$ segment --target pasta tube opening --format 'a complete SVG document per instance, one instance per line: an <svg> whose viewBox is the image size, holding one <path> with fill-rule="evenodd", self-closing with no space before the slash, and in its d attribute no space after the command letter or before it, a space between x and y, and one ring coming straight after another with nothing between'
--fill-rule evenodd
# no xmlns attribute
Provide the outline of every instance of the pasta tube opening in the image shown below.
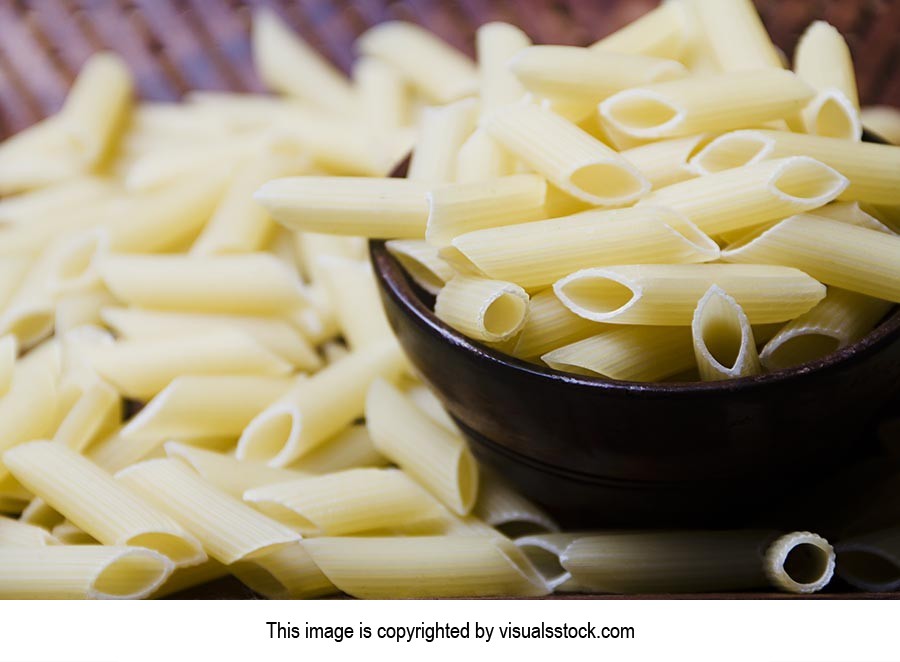
<svg viewBox="0 0 900 662"><path fill-rule="evenodd" d="M49 289L57 293L61 292L84 291L100 282L100 275L98 269L98 264L108 250L109 242L107 233L101 229L75 238L62 250L55 268L49 276Z"/></svg>
<svg viewBox="0 0 900 662"><path fill-rule="evenodd" d="M839 547L839 575L846 581L852 585L863 590L880 592L896 590L900 585L900 562L897 558L886 551L873 546L848 544Z"/></svg>
<svg viewBox="0 0 900 662"><path fill-rule="evenodd" d="M522 537L515 541L516 546L524 553L537 573L542 577L551 592L571 580L572 574L562 565L560 557L572 540L572 534L550 534L546 536L540 535Z"/></svg>
<svg viewBox="0 0 900 662"><path fill-rule="evenodd" d="M271 408L254 419L247 427L242 436L240 444L240 459L254 461L268 461L278 457L289 448L298 445L302 424L299 413L287 403L283 406L278 408Z"/></svg>
<svg viewBox="0 0 900 662"><path fill-rule="evenodd" d="M756 344L750 322L740 305L720 287L713 285L699 301L692 322L692 330L695 352L700 373L703 381L710 381L758 374L761 370L756 348Z"/></svg>
<svg viewBox="0 0 900 662"><path fill-rule="evenodd" d="M18 307L3 317L5 323L0 322L3 332L17 337L22 346L30 346L40 339L49 335L53 329L55 316L55 311L51 308L43 306L39 303Z"/></svg>
<svg viewBox="0 0 900 662"><path fill-rule="evenodd" d="M841 339L822 330L809 332L798 330L798 334L787 337L776 338L765 346L760 356L763 365L770 371L780 370L820 359L838 350L841 345Z"/></svg>
<svg viewBox="0 0 900 662"><path fill-rule="evenodd" d="M507 337L516 331L522 324L527 306L527 300L511 292L504 291L487 303L484 313L483 321L485 329L490 335L500 337Z"/></svg>
<svg viewBox="0 0 900 662"><path fill-rule="evenodd" d="M564 278L554 285L555 294L565 306L581 317L594 321L608 321L632 307L642 297L642 288L637 284L620 275L600 269L584 269Z"/></svg>
<svg viewBox="0 0 900 662"><path fill-rule="evenodd" d="M615 204L619 199L623 202L636 199L648 190L647 184L642 178L635 176L635 172L616 163L595 163L576 168L570 175L570 181L576 188L586 192L597 199L609 200L608 204Z"/></svg>
<svg viewBox="0 0 900 662"><path fill-rule="evenodd" d="M199 544L191 537L162 532L148 532L130 538L122 544L132 547L143 547L157 552L169 558L179 567L197 565L205 560L205 555L200 548Z"/></svg>
<svg viewBox="0 0 900 662"><path fill-rule="evenodd" d="M815 534L807 532L793 532L780 537L769 546L765 555L765 569L769 580L775 587L795 593L810 593L818 591L825 587L831 579L835 569L835 554L833 548L826 540Z"/></svg>
<svg viewBox="0 0 900 662"><path fill-rule="evenodd" d="M837 197L848 186L848 180L834 169L814 159L807 157L798 156L786 159L781 167L775 172L771 182L774 192L793 202L823 205Z"/></svg>
<svg viewBox="0 0 900 662"><path fill-rule="evenodd" d="M601 103L601 112L604 118L617 129L637 138L654 138L663 135L677 127L684 119L685 111L656 93L646 90L635 89L622 92Z"/></svg>
<svg viewBox="0 0 900 662"><path fill-rule="evenodd" d="M149 596L161 586L172 572L173 566L165 557L145 549L135 549L126 551L106 564L94 578L90 586L87 597L97 599L139 599Z"/></svg>
<svg viewBox="0 0 900 662"><path fill-rule="evenodd" d="M859 140L862 128L859 112L843 92L836 89L828 89L819 93L803 113L807 132L816 135L838 138L846 140Z"/></svg>
<svg viewBox="0 0 900 662"><path fill-rule="evenodd" d="M692 170L701 175L706 175L730 169L754 164L767 158L773 153L775 143L772 138L761 133L747 130L748 131L737 131L717 137L700 150L689 160L689 165Z"/></svg>

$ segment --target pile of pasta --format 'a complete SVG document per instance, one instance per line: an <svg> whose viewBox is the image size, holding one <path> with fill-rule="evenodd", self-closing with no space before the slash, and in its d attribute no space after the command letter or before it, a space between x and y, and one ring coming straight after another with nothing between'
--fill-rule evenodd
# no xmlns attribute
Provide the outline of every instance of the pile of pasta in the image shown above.
<svg viewBox="0 0 900 662"><path fill-rule="evenodd" d="M786 117L823 132L839 125L834 107L859 124L848 88L786 73L750 17L745 31L703 51L689 8L714 23L747 10L744 2L667 3L591 49L531 45L513 25L489 24L478 30L478 66L414 24L385 23L362 35L352 81L344 78L269 12L254 16L253 58L273 96L194 92L181 104L135 102L131 75L117 55L99 53L88 61L58 113L0 144L0 498L0 598L158 598L230 574L264 597L314 597L342 593L358 597L537 596L556 591L622 592L723 590L771 586L796 593L819 590L832 579L836 553L823 537L804 531L561 532L550 517L476 462L451 418L409 365L386 321L365 251L365 237L391 238L390 249L437 299L437 314L467 334L572 369L584 358L664 365L673 375L694 330L713 358L700 366L704 376L737 376L757 364L752 332L794 318L774 339L814 327L858 337L897 299L897 238L854 201L889 211L897 193L896 149L764 127L768 121ZM897 559L897 538L889 533L846 540L846 579L866 588L889 589L900 581L870 559ZM817 214L794 216L723 252L711 239L813 208ZM740 337L740 362L715 369L720 338ZM765 65L698 86L693 70ZM408 179L386 177L414 143ZM633 287L635 301L613 316L609 303ZM735 117L752 131L725 133ZM666 103L685 107L661 122ZM819 27L829 49L837 42L829 28ZM722 256L745 264L709 263Z"/></svg>

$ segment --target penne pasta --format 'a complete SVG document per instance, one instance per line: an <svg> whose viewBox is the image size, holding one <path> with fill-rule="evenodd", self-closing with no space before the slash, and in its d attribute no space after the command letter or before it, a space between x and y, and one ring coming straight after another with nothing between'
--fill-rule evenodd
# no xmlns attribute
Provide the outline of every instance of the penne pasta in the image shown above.
<svg viewBox="0 0 900 662"><path fill-rule="evenodd" d="M353 81L359 104L367 121L371 125L373 132L391 132L396 131L408 123L409 107L409 94L404 80L393 66L374 57L363 56L353 64Z"/></svg>
<svg viewBox="0 0 900 662"><path fill-rule="evenodd" d="M900 585L900 538L896 526L853 536L838 543L836 547L838 561L836 568L838 576L855 588L870 592L886 592L896 590Z"/></svg>
<svg viewBox="0 0 900 662"><path fill-rule="evenodd" d="M4 396L9 390L12 384L15 367L18 355L18 343L15 335L7 335L0 338L0 397Z"/></svg>
<svg viewBox="0 0 900 662"><path fill-rule="evenodd" d="M205 563L195 566L176 569L163 585L148 597L152 599L164 598L188 589L229 576L228 568L213 559L208 559Z"/></svg>
<svg viewBox="0 0 900 662"><path fill-rule="evenodd" d="M230 567L233 574L254 591L270 599L307 599L320 597L339 592L336 588L319 569L306 550L304 540L280 547L249 560L237 562Z"/></svg>
<svg viewBox="0 0 900 662"><path fill-rule="evenodd" d="M594 210L566 217L477 231L458 236L452 241L452 246L489 278L514 282L529 290L547 287L560 278L581 268L606 264L639 263L690 263L712 261L718 257L718 246L682 216L671 210L649 206L640 206L634 208L608 211Z"/></svg>
<svg viewBox="0 0 900 662"><path fill-rule="evenodd" d="M273 180L262 186L253 197L266 207L274 219L293 230L379 238L423 238L428 214L428 207L425 195L430 187L428 183L402 179L340 177L300 177Z"/></svg>
<svg viewBox="0 0 900 662"><path fill-rule="evenodd" d="M319 257L319 275L335 311L337 321L343 336L351 350L360 349L393 339L393 334L383 309L371 265L367 262L339 257Z"/></svg>
<svg viewBox="0 0 900 662"><path fill-rule="evenodd" d="M164 556L148 549L130 547L89 545L85 546L71 546L56 545L40 548L0 548L0 599L139 599L147 597L163 585L174 569L173 564Z"/></svg>
<svg viewBox="0 0 900 662"><path fill-rule="evenodd" d="M586 132L551 111L536 106L520 103L498 110L486 119L486 128L490 136L517 157L562 190L579 200L600 206L621 206L636 201L649 191L651 185L633 166L604 144Z"/></svg>
<svg viewBox="0 0 900 662"><path fill-rule="evenodd" d="M727 262L785 265L800 269L827 285L838 287L888 301L900 302L900 237L824 218L801 214L784 220L771 227L728 246L722 253L722 259Z"/></svg>
<svg viewBox="0 0 900 662"><path fill-rule="evenodd" d="M64 521L54 527L51 534L64 545L92 545L99 544L97 540L74 525L70 522Z"/></svg>
<svg viewBox="0 0 900 662"><path fill-rule="evenodd" d="M581 589L573 579L571 573L562 566L560 560L565 551L573 542L591 534L582 532L542 533L520 537L514 540L516 545L528 558L545 581L550 589L556 593L577 592L581 590L588 593L587 589Z"/></svg>
<svg viewBox="0 0 900 662"><path fill-rule="evenodd" d="M689 166L689 159L713 137L708 134L700 134L692 136L658 141L624 150L620 154L635 166L650 182L653 189L660 189L695 177L696 175Z"/></svg>
<svg viewBox="0 0 900 662"><path fill-rule="evenodd" d="M371 383L379 377L395 379L404 368L404 358L398 345L392 340L355 351L307 379L299 382L279 400L255 417L243 432L237 447L237 458L243 460L267 461L273 467L283 467L299 459L343 430L364 413L366 393Z"/></svg>
<svg viewBox="0 0 900 662"><path fill-rule="evenodd" d="M71 139L71 135L65 123L59 116L55 115L42 120L36 123L4 141L0 149L0 195L8 195L28 191L58 184L84 174L84 159Z"/></svg>
<svg viewBox="0 0 900 662"><path fill-rule="evenodd" d="M682 57L688 45L688 37L685 12L682 2L664 2L659 6L645 13L635 20L591 45L590 49L608 52L678 59Z"/></svg>
<svg viewBox="0 0 900 662"><path fill-rule="evenodd" d="M460 147L456 156L456 176L455 181L461 183L482 182L514 174L515 164L513 157L491 137L485 129L480 127L475 129Z"/></svg>
<svg viewBox="0 0 900 662"><path fill-rule="evenodd" d="M692 327L693 346L700 376L703 381L716 381L756 375L762 371L755 338L748 318L740 304L719 285L712 285L699 301L693 316Z"/></svg>
<svg viewBox="0 0 900 662"><path fill-rule="evenodd" d="M654 139L684 136L705 132L717 132L756 126L762 123L792 116L801 111L815 95L814 89L792 73L779 69L760 69L715 75L695 76L633 87L611 96L600 103L599 110L603 122L630 137L642 139Z"/></svg>
<svg viewBox="0 0 900 662"><path fill-rule="evenodd" d="M889 144L900 145L900 110L890 106L868 106L861 109L861 114L862 124L867 128L886 140Z"/></svg>
<svg viewBox="0 0 900 662"><path fill-rule="evenodd" d="M54 318L54 332L58 335L63 335L77 328L87 326L99 326L103 324L101 312L105 307L113 305L116 301L102 283L85 291L64 295L57 300Z"/></svg>
<svg viewBox="0 0 900 662"><path fill-rule="evenodd" d="M477 71L469 59L424 29L411 23L396 21L388 21L369 29L360 36L356 45L362 55L378 58L394 67L412 85L433 102L443 104L457 100L475 93L478 87Z"/></svg>
<svg viewBox="0 0 900 662"><path fill-rule="evenodd" d="M486 116L498 108L518 101L525 94L525 90L509 68L510 59L520 51L531 45L531 40L520 28L506 23L495 21L481 25L476 31L476 49L479 78L479 93L482 115Z"/></svg>
<svg viewBox="0 0 900 662"><path fill-rule="evenodd" d="M636 265L583 269L554 283L554 291L558 299L571 311L584 318L597 322L664 326L691 325L697 303L712 286L717 285L734 298L752 324L762 324L787 321L813 308L825 295L825 286L799 270L786 267L746 264L736 269L726 264L702 264L698 265Z"/></svg>
<svg viewBox="0 0 900 662"><path fill-rule="evenodd" d="M289 467L296 470L311 474L326 474L347 469L362 467L380 467L388 464L388 460L378 452L364 424L357 424L351 426L322 444Z"/></svg>
<svg viewBox="0 0 900 662"><path fill-rule="evenodd" d="M763 366L770 371L779 370L820 359L857 341L874 328L892 307L892 303L830 286L826 297L814 308L783 326L765 345L760 355Z"/></svg>
<svg viewBox="0 0 900 662"><path fill-rule="evenodd" d="M783 67L781 56L771 40L751 0L690 0L698 19L700 29L718 69L724 72L733 72L767 68L778 69Z"/></svg>
<svg viewBox="0 0 900 662"><path fill-rule="evenodd" d="M501 342L512 338L522 327L525 322L529 297L521 287L513 283L467 276L455 276L438 293L434 309L435 315L443 322L472 338L488 342Z"/></svg>
<svg viewBox="0 0 900 662"><path fill-rule="evenodd" d="M423 536L391 538L320 538L304 541L304 545L315 563L337 588L353 597L375 599L499 596L539 596L548 593L546 585L527 559L510 541L488 537Z"/></svg>
<svg viewBox="0 0 900 662"><path fill-rule="evenodd" d="M587 376L601 376L617 380L641 382L660 381L683 373L695 366L691 333L689 327L624 326L609 330L544 354L540 359L553 369Z"/></svg>
<svg viewBox="0 0 900 662"><path fill-rule="evenodd" d="M458 434L459 430L456 424L444 407L441 401L429 387L422 383L415 382L410 386L403 388L404 395L410 400L424 413L434 422L454 434Z"/></svg>
<svg viewBox="0 0 900 662"><path fill-rule="evenodd" d="M57 184L13 196L5 197L0 201L0 221L11 224L38 223L53 215L79 207L89 205L113 195L114 186L112 182L96 176L84 176L61 182Z"/></svg>
<svg viewBox="0 0 900 662"><path fill-rule="evenodd" d="M455 269L440 256L437 248L423 240L394 240L386 242L386 247L390 254L400 263L404 270L413 280L417 285L430 294L435 295L455 274Z"/></svg>
<svg viewBox="0 0 900 662"><path fill-rule="evenodd" d="M59 540L54 537L50 532L39 526L0 516L0 549L15 547L40 547L60 544Z"/></svg>
<svg viewBox="0 0 900 662"><path fill-rule="evenodd" d="M253 158L254 154L260 150L261 139L255 136L245 138L235 139L222 144L212 144L202 149L179 143L167 147L148 150L120 163L121 172L119 176L128 192L150 195L162 187L174 185L188 177L194 177L204 172L220 168L232 173L239 169L243 163Z"/></svg>
<svg viewBox="0 0 900 662"><path fill-rule="evenodd" d="M87 459L60 444L44 441L35 441L22 444L4 453L3 462L11 473L25 486L73 524L103 544L124 546L147 547L169 558L177 566L188 566L202 563L207 558L199 542L173 520L143 500L131 494L114 480L112 476Z"/></svg>
<svg viewBox="0 0 900 662"><path fill-rule="evenodd" d="M65 408L66 412L62 418L53 436L53 441L81 453L95 442L104 437L120 426L122 418L122 404L118 391L100 378L77 388L77 398L70 407Z"/></svg>
<svg viewBox="0 0 900 662"><path fill-rule="evenodd" d="M834 202L812 211L813 215L833 219L853 225L890 234L898 234L874 216L863 209L858 202Z"/></svg>
<svg viewBox="0 0 900 662"><path fill-rule="evenodd" d="M704 232L714 235L754 226L822 206L838 197L848 187L848 180L835 170L811 158L798 156L774 160L728 170L678 183L652 192L638 204L670 208L684 215Z"/></svg>
<svg viewBox="0 0 900 662"><path fill-rule="evenodd" d="M200 540L210 557L226 565L258 556L298 540L299 536L286 527L254 510L236 498L211 485L182 463L173 459L155 459L133 465L117 473L115 478L126 488L168 514Z"/></svg>
<svg viewBox="0 0 900 662"><path fill-rule="evenodd" d="M529 533L558 531L559 527L547 513L524 497L517 493L511 485L494 471L488 471L481 467L478 498L472 514L511 538Z"/></svg>
<svg viewBox="0 0 900 662"><path fill-rule="evenodd" d="M408 169L407 179L435 185L454 181L456 174L457 154L461 146L474 130L477 117L478 103L472 99L465 99L445 106L429 107L425 108L420 119L418 133Z"/></svg>
<svg viewBox="0 0 900 662"><path fill-rule="evenodd" d="M520 358L533 359L560 347L595 335L602 330L603 326L575 314L560 301L552 289L546 289L530 298L525 322L517 338L512 354Z"/></svg>
<svg viewBox="0 0 900 662"><path fill-rule="evenodd" d="M365 408L367 428L377 449L435 496L454 513L461 515L468 514L474 505L478 489L478 467L464 440L458 435L435 423L395 387L382 379L373 382L367 395Z"/></svg>

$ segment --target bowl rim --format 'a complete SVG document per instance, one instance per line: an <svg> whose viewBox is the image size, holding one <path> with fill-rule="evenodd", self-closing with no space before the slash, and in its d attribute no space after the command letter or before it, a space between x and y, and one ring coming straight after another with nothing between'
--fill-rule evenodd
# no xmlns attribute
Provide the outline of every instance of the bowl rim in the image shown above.
<svg viewBox="0 0 900 662"><path fill-rule="evenodd" d="M424 327L440 340L450 343L482 360L498 365L528 377L567 385L594 388L602 391L648 395L697 394L741 392L796 382L845 367L850 361L862 359L878 351L884 346L900 339L900 305L896 306L880 324L863 338L820 359L774 372L722 381L656 382L640 382L610 379L600 376L585 376L560 371L509 355L469 338L440 320L420 297L412 280L387 248L385 240L369 240L370 260L381 291L386 294L420 326Z"/></svg>

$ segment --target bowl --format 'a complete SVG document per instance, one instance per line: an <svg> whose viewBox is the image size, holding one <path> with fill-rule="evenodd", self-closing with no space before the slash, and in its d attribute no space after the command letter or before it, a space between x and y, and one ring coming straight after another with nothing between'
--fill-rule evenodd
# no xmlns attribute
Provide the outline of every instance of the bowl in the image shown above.
<svg viewBox="0 0 900 662"><path fill-rule="evenodd" d="M432 312L434 297L418 287L380 241L370 242L370 254L387 317L411 362L444 404L480 459L508 478L524 494L547 509L567 526L732 526L754 522L765 512L872 450L873 424L900 391L900 310L896 309L864 339L819 360L770 374L719 382L639 383L573 375L511 357L467 337L440 321Z"/></svg>

